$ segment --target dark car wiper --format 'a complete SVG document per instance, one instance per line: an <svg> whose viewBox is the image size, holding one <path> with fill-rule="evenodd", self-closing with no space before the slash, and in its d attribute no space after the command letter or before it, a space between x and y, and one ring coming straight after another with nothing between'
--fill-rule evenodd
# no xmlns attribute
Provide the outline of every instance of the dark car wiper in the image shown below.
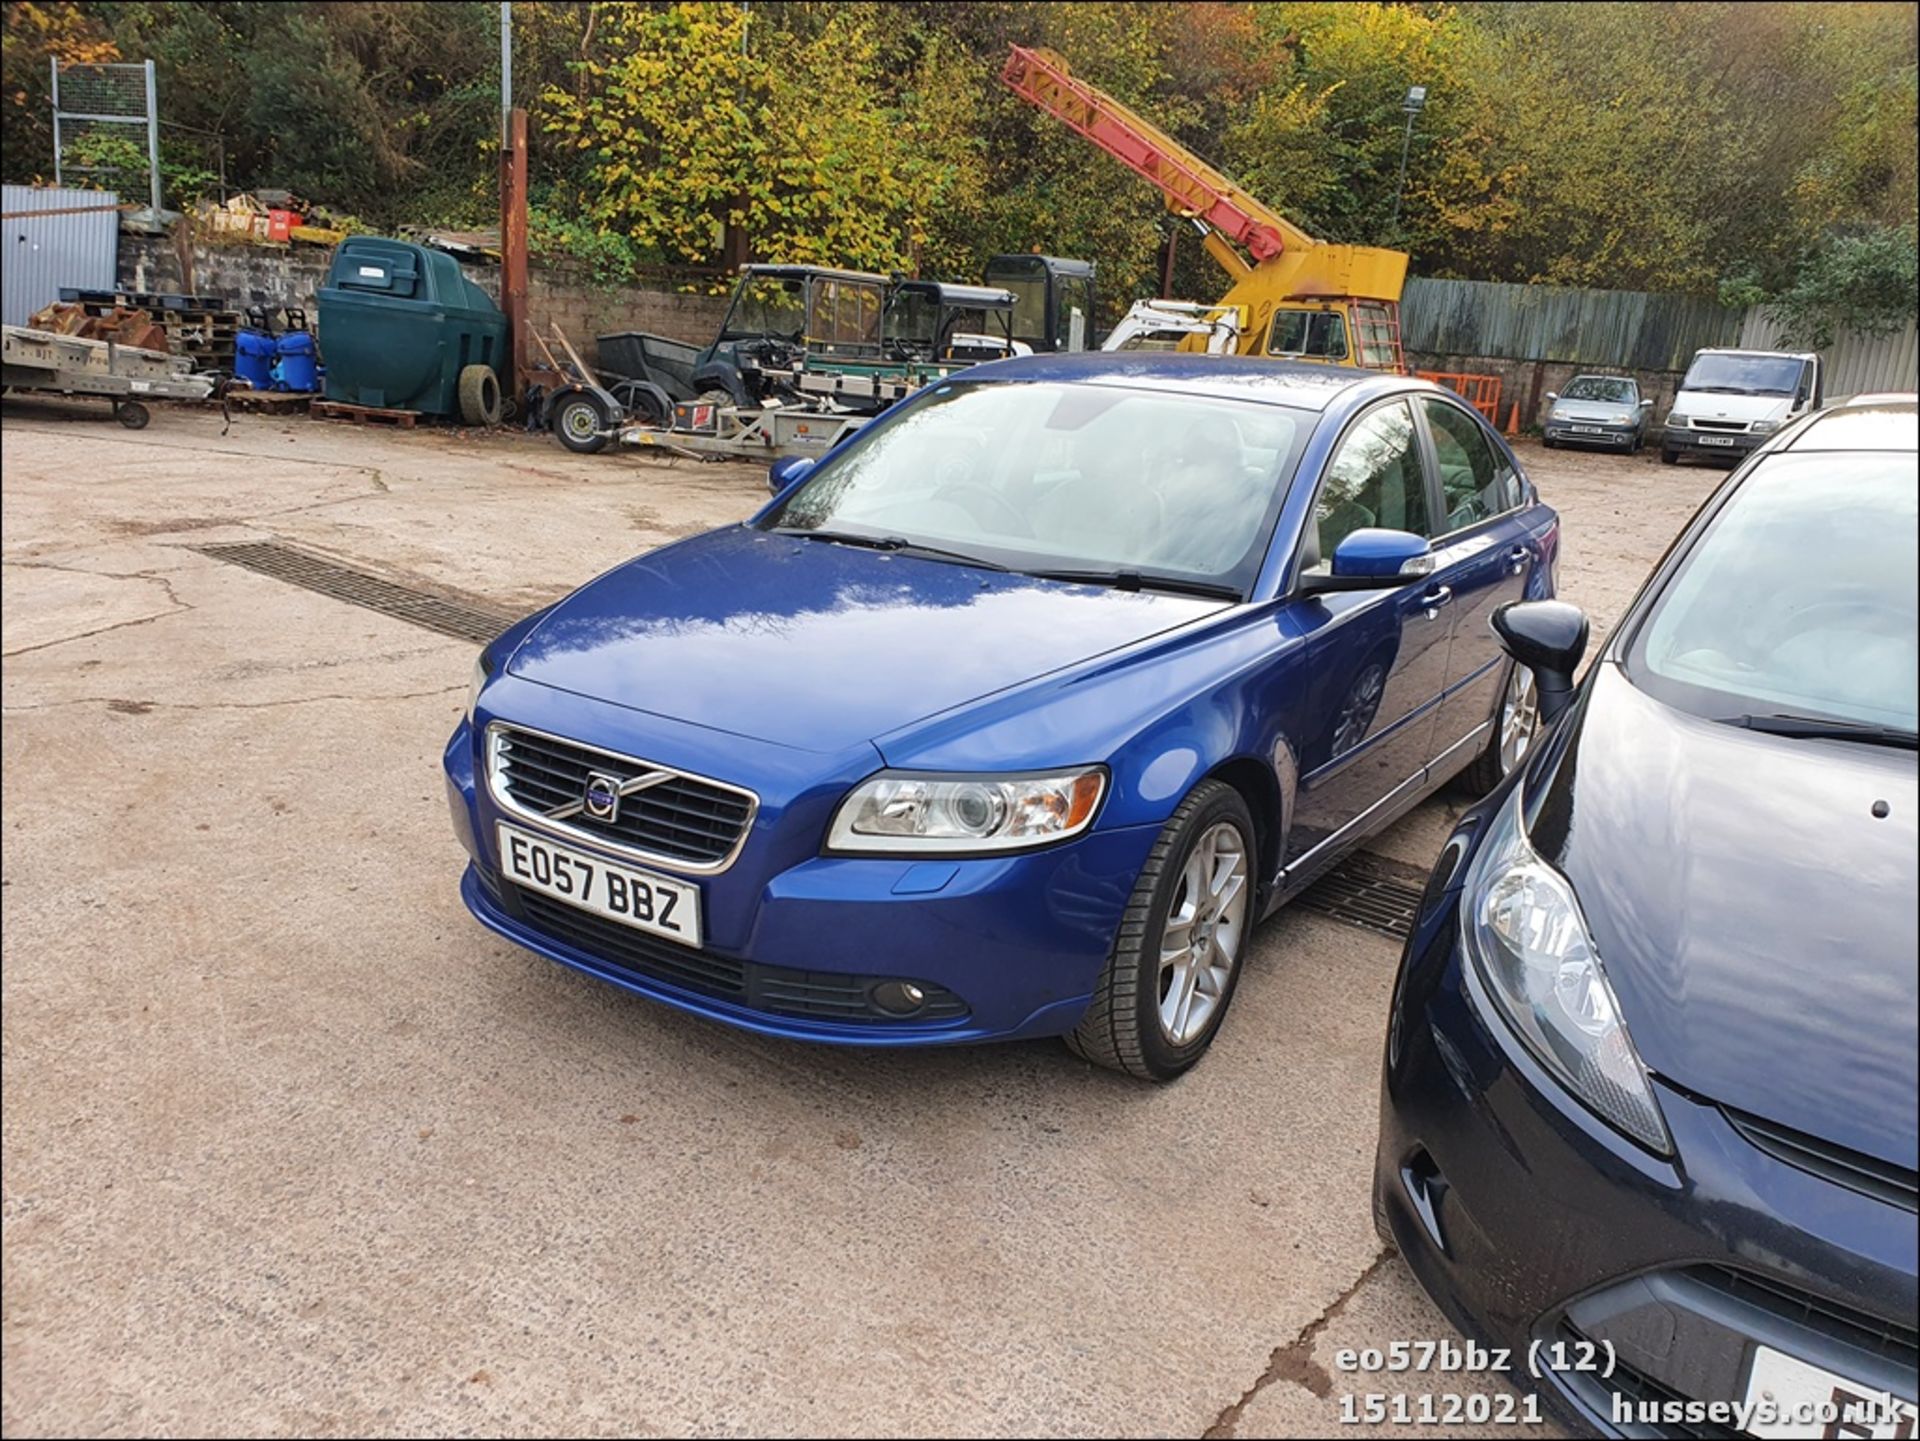
<svg viewBox="0 0 1920 1441"><path fill-rule="evenodd" d="M814 539L890 552L905 553L950 560L985 569L1004 572L1010 568L999 563L968 553L936 547L895 535L872 536L858 533L800 527L773 527L770 533L778 535Z"/></svg>
<svg viewBox="0 0 1920 1441"><path fill-rule="evenodd" d="M1233 600L1242 600L1241 590L1225 584L1149 574L1130 570L1095 570L1043 569L1021 572L1040 579L1105 586L1130 591L1153 590Z"/></svg>
<svg viewBox="0 0 1920 1441"><path fill-rule="evenodd" d="M1906 749L1920 749L1920 734L1890 726L1792 714L1778 713L1765 715L1745 715L1729 719L1727 723L1762 733L1792 738L1825 738Z"/></svg>

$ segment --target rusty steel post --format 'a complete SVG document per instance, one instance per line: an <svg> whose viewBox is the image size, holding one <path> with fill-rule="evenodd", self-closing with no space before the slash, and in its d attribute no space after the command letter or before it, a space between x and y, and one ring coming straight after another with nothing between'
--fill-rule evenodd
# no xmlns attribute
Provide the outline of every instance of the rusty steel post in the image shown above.
<svg viewBox="0 0 1920 1441"><path fill-rule="evenodd" d="M527 114L524 108L511 109L501 159L501 249L502 267L501 304L507 319L510 368L510 393L517 404L525 391L528 375L528 311Z"/></svg>

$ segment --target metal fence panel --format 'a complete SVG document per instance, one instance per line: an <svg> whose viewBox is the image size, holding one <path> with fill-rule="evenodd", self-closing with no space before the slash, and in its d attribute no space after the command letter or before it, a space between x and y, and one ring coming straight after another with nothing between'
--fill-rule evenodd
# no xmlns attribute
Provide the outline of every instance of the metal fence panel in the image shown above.
<svg viewBox="0 0 1920 1441"><path fill-rule="evenodd" d="M57 299L61 287L110 290L115 287L119 217L117 195L105 191L5 185L0 200L6 219L0 222L0 301L5 325L24 325L33 313Z"/></svg>
<svg viewBox="0 0 1920 1441"><path fill-rule="evenodd" d="M1867 393L1892 391L1909 392L1920 390L1920 337L1911 318L1902 332L1882 337L1869 337L1843 332L1831 348L1821 353L1826 370L1825 393L1829 401ZM1747 317L1737 344L1754 349L1781 349L1778 327L1757 306Z"/></svg>
<svg viewBox="0 0 1920 1441"><path fill-rule="evenodd" d="M1409 351L1554 362L1645 371L1683 370L1696 349L1735 343L1743 313L1694 296L1418 278L1408 280L1402 300L1403 343Z"/></svg>

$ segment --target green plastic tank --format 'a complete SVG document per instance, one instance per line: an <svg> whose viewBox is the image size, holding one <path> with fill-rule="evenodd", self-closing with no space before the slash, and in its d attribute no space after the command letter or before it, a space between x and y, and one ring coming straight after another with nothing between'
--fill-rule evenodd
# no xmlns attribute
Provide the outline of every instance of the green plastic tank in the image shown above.
<svg viewBox="0 0 1920 1441"><path fill-rule="evenodd" d="M507 319L493 300L466 276L452 255L403 240L353 235L339 245L318 298L319 340L325 360L325 399L348 404L414 411L433 416L460 416L460 375L468 366L487 365L503 382L507 359Z"/></svg>

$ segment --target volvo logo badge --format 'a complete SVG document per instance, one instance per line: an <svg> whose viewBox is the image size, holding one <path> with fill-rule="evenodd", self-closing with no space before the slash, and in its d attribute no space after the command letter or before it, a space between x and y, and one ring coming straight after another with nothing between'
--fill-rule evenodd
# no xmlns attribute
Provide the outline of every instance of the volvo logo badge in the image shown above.
<svg viewBox="0 0 1920 1441"><path fill-rule="evenodd" d="M582 802L585 813L594 819L611 822L617 819L622 783L619 778L597 772L589 772L584 784Z"/></svg>

